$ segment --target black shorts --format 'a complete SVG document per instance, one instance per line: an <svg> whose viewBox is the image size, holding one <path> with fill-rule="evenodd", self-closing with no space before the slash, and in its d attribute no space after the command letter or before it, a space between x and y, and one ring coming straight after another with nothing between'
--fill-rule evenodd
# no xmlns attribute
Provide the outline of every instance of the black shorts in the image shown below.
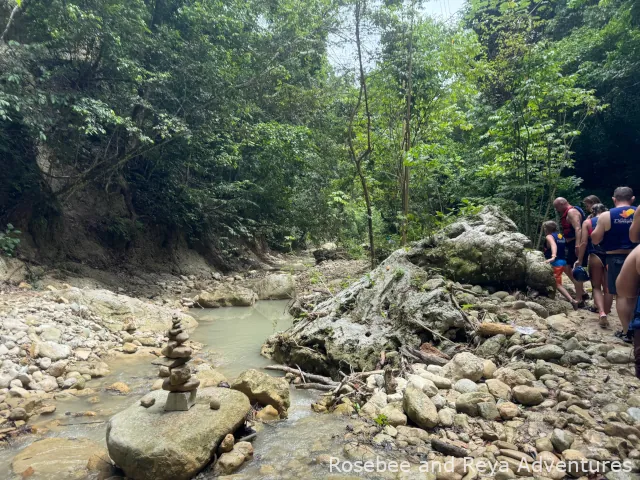
<svg viewBox="0 0 640 480"><path fill-rule="evenodd" d="M607 281L608 285L609 293L615 295L617 294L616 285L616 281L620 273L625 261L629 254L606 254L607 277Z"/></svg>
<svg viewBox="0 0 640 480"><path fill-rule="evenodd" d="M575 240L566 244L566 251L565 253L567 264L572 270L576 262L577 262L578 258L576 254L575 249L576 244ZM588 261L588 255L585 255L585 258L583 258L582 266L586 268Z"/></svg>

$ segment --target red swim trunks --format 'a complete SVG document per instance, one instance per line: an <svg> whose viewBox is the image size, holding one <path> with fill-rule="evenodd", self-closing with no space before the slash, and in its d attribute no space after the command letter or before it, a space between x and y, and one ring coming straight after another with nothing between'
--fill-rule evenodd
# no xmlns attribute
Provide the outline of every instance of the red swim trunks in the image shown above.
<svg viewBox="0 0 640 480"><path fill-rule="evenodd" d="M556 284L558 285L562 285L562 275L564 270L564 266L560 266L556 267L554 265L553 269L553 273L556 280Z"/></svg>

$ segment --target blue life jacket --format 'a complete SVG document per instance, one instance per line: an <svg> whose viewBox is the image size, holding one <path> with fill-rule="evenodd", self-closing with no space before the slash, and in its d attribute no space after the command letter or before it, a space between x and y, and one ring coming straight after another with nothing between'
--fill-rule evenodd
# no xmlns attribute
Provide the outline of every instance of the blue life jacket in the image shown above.
<svg viewBox="0 0 640 480"><path fill-rule="evenodd" d="M550 234L553 237L557 247L557 251L556 258L562 260L566 259L566 241L563 234L558 232L554 232ZM544 254L547 260L552 258L552 251L549 246L545 245Z"/></svg>
<svg viewBox="0 0 640 480"><path fill-rule="evenodd" d="M636 206L625 206L623 207L617 207L610 210L611 225L610 230L605 232L603 241L601 243L602 248L607 252L618 250L632 250L637 244L630 240L629 233L636 209Z"/></svg>

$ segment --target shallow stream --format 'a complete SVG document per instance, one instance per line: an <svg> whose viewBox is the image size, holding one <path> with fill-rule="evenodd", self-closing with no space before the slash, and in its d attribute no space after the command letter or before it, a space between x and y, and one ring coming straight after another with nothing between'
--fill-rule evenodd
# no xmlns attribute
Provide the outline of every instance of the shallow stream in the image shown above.
<svg viewBox="0 0 640 480"><path fill-rule="evenodd" d="M140 397L149 392L152 384L157 378L158 367L151 364L153 356L136 355L119 357L108 363L112 373L105 377L88 381L82 397L72 396L56 401L57 411L51 415L38 417L31 423L37 430L36 434L19 437L10 447L0 451L0 479L12 479L11 461L18 452L34 441L53 436L71 438L86 437L106 447L106 421L115 413L138 401ZM328 467L315 465L314 458L321 454L341 455L343 443L331 436L345 432L345 420L332 415L314 414L309 405L317 396L317 392L291 389L291 405L288 419L270 425L258 425L259 433L254 442L254 460L244 465L234 477L240 479L261 479L288 478L323 479L329 476ZM261 368L273 362L259 355L261 346L268 336L291 326L291 319L285 311L287 301L262 301L251 307L238 307L190 311L200 323L190 338L205 345L199 356L206 359L231 380L248 368ZM125 382L132 391L127 395L116 395L104 389L115 382ZM37 472L32 478L38 480L64 480L57 472ZM279 372L269 372L275 376Z"/></svg>

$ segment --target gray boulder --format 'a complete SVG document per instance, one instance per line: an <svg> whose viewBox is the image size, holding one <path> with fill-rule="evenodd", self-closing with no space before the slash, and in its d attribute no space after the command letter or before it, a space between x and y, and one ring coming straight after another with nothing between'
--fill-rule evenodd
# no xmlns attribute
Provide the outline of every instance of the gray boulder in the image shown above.
<svg viewBox="0 0 640 480"><path fill-rule="evenodd" d="M240 374L230 387L239 391L246 395L252 403L257 402L264 406L270 405L276 409L282 418L286 417L290 402L289 383L282 377L274 377L254 369L249 369Z"/></svg>
<svg viewBox="0 0 640 480"><path fill-rule="evenodd" d="M297 364L306 371L331 375L339 379L338 370L348 364L356 370L374 370L382 352L396 351L403 345L417 348L425 341L425 334L454 339L466 326L464 317L452 301L445 278L467 284L483 286L499 286L513 290L531 288L544 292L555 292L555 283L551 268L535 253L526 253L531 246L527 237L517 232L515 224L496 207L485 207L480 213L460 220L445 228L434 236L417 243L408 251L401 249L394 252L379 266L344 290L315 307L310 318L299 321L285 334L277 334L269 338L263 349L264 354L283 364ZM483 375L480 367L480 376L458 376L452 379L467 378L477 382Z"/></svg>
<svg viewBox="0 0 640 480"><path fill-rule="evenodd" d="M250 404L248 398L240 392L224 388L206 388L198 391L196 403L190 410L178 412L164 412L164 406L168 392L161 390L151 392L148 396L155 399L155 404L147 408L136 403L112 417L107 425L107 445L110 457L125 472L126 476L138 480L187 480L192 478L211 461L218 445L227 434L233 432L244 423L245 417L250 410ZM219 410L210 409L210 401L215 397L222 403Z"/></svg>
<svg viewBox="0 0 640 480"><path fill-rule="evenodd" d="M403 404L404 410L408 417L416 424L420 427L426 429L437 427L439 420L438 411L430 398L424 392L412 385L408 385L404 393Z"/></svg>
<svg viewBox="0 0 640 480"><path fill-rule="evenodd" d="M544 263L544 259L540 252L525 250L532 247L530 240L524 235L518 232L515 223L504 214L497 206L487 206L478 214L460 220L448 226L433 238L421 241L409 252L408 257L419 266L436 267L442 270L446 277L465 283L477 285L507 285L512 288L523 288L530 287L543 292L552 292L555 286L551 267Z"/></svg>
<svg viewBox="0 0 640 480"><path fill-rule="evenodd" d="M194 300L199 306L206 308L212 308L236 306L250 306L254 305L258 298L255 292L239 285L233 284L223 284L214 291L210 292L206 291L201 292Z"/></svg>
<svg viewBox="0 0 640 480"><path fill-rule="evenodd" d="M259 279L248 282L247 287L255 292L259 300L272 299L276 300L287 299L291 299L295 298L296 290L296 284L295 279L292 275L286 274L272 274Z"/></svg>

